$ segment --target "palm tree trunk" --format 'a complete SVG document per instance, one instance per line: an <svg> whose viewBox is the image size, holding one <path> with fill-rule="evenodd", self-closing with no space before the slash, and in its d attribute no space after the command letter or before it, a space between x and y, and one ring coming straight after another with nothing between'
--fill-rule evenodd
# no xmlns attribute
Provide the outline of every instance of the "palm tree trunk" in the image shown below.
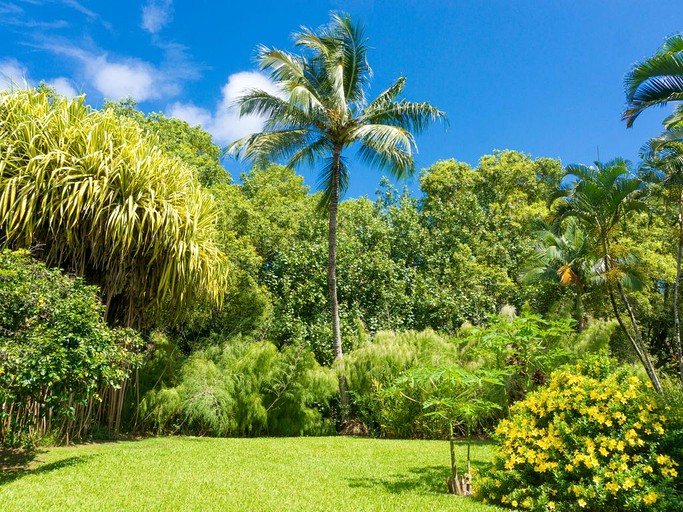
<svg viewBox="0 0 683 512"><path fill-rule="evenodd" d="M585 327L585 323L583 301L583 288L581 284L577 282L576 291L576 314L577 328L578 332L582 332Z"/></svg>
<svg viewBox="0 0 683 512"><path fill-rule="evenodd" d="M633 334L629 331L624 322L619 311L614 294L614 291L608 276L607 286L611 304L616 318L622 330L629 340L640 360L654 388L659 394L663 394L663 390L655 369L651 361L647 348L644 343L640 334L634 313L623 288L620 283L616 283L621 298L625 305L629 315L633 329ZM610 255L605 236L603 240L604 262L606 274L611 270Z"/></svg>
<svg viewBox="0 0 683 512"><path fill-rule="evenodd" d="M679 201L679 216L678 220L679 226L679 233L676 276L674 286L673 306L674 320L674 341L679 371L679 378L683 383L683 353L681 345L680 319L679 316L679 288L681 276L681 264L683 256L683 192Z"/></svg>
<svg viewBox="0 0 683 512"><path fill-rule="evenodd" d="M663 389L657 375L656 370L649 356L649 352L642 339L633 310L623 288L619 282L618 287L622 300L627 309L634 331L635 336L640 345L642 356L641 361L643 362L646 371L655 389L660 395L663 394Z"/></svg>
<svg viewBox="0 0 683 512"><path fill-rule="evenodd" d="M332 318L334 355L336 363L340 363L343 357L343 352L340 328L339 309L338 305L336 271L336 245L337 217L339 198L339 186L341 167L341 147L335 146L333 157L333 165L332 186L329 209L328 250L328 286ZM346 379L340 364L339 383L342 421L347 421L349 412L349 397Z"/></svg>

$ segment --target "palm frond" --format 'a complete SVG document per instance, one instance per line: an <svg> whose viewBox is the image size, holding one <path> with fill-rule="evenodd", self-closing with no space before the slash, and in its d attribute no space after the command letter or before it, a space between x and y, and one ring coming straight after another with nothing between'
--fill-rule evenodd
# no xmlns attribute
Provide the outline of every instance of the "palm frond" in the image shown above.
<svg viewBox="0 0 683 512"><path fill-rule="evenodd" d="M636 64L626 76L624 81L628 107L624 112L622 117L626 122L628 127L632 126L635 120L642 111L654 105L665 105L669 102L683 100L683 44L683 35L677 34L667 39L654 56Z"/></svg>

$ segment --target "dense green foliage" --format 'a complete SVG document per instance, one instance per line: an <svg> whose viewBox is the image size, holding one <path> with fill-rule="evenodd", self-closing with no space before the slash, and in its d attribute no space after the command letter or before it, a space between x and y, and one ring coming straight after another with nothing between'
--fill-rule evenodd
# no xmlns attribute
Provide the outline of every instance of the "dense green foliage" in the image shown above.
<svg viewBox="0 0 683 512"><path fill-rule="evenodd" d="M0 404L0 445L27 445L55 429L59 440L78 430L85 429L95 411L84 412L83 408L106 386L118 386L136 362L139 338L132 330L109 329L102 319L103 307L98 298L95 288L32 260L27 253L4 250L0 253Z"/></svg>
<svg viewBox="0 0 683 512"><path fill-rule="evenodd" d="M146 115L136 108L136 103L133 99L129 98L118 102L106 101L101 110L109 110L120 116L133 120L158 143L165 155L177 158L193 171L199 182L206 187L210 187L216 184L230 181L230 175L221 164L222 149L212 141L211 135L198 126L191 126L186 122L176 118L168 118L163 113L155 112Z"/></svg>
<svg viewBox="0 0 683 512"><path fill-rule="evenodd" d="M84 97L66 100L47 87L0 92L0 421L2 445L35 444L41 437L65 442L92 434L97 426L116 432L225 436L367 434L377 437L451 439L451 491L467 495L470 471L456 490L455 435L468 437L468 462L472 436L497 432L502 447L477 492L497 504L533 510L667 510L680 506L683 429L683 355L679 309L683 251L683 105L665 121L665 131L644 146L639 168L622 159L564 167L559 161L506 150L483 156L475 166L453 160L438 161L420 173L419 193L401 192L384 177L375 196L341 200L351 175L342 153L358 147L360 159L400 179L414 173L414 136L443 115L434 106L403 100L403 77L372 101L365 100L371 74L362 29L345 14L333 14L331 24L295 35L299 55L260 46L258 61L280 88L279 96L252 89L236 102L241 114L264 117L263 130L232 145L255 165L234 182L222 166L222 151L205 131L159 113L143 114L132 100L105 103L100 111L87 107ZM626 75L628 126L651 105L681 100L683 40L679 34ZM292 497L291 481L310 489L313 454L276 452L264 485L248 490L249 497L276 488L291 509L312 508ZM361 474L368 488L369 467L386 473L388 463L325 460L328 468ZM327 486L344 487L335 472L314 506L349 507L349 494L328 492ZM292 168L299 163L314 166L320 173L321 192L312 193ZM408 496L395 502L414 508L441 506L440 498ZM420 464L418 487L433 488L437 473ZM301 446L326 447L354 457L345 445L310 439ZM272 475L285 454L288 469L301 479ZM247 460L242 457L220 459L251 469L265 459ZM259 441L261 449L295 445L286 441ZM405 479L391 477L380 486L401 488ZM637 362L653 386L651 390L631 364ZM149 502L153 509L170 503L164 495ZM97 496L82 507L101 508ZM412 448L389 443L405 451L400 468ZM128 492L116 504L130 505ZM254 509L271 504L252 500Z"/></svg>
<svg viewBox="0 0 683 512"><path fill-rule="evenodd" d="M345 350L351 350L367 332L431 328L454 334L464 322L480 323L510 302L520 308L529 301L544 311L551 309L553 300L561 296L560 289L540 284L522 288L518 283L522 267L535 248L534 226L547 212L546 199L563 174L558 161L531 158L516 152L507 151L483 158L476 169L453 161L438 164L424 172L421 181L424 197L420 200L395 190L385 179L375 202L363 197L340 203L337 261L339 306ZM311 346L320 362L331 362L333 354L328 341L331 328L326 299L327 252L324 240L326 221L314 214L318 196L309 194L301 178L288 168L272 165L255 169L242 178L243 185L222 185L213 189L223 210L222 233L235 247L239 246L244 295L257 298L259 306L249 310L240 295L225 309L244 307L239 318L247 326L249 318L278 344L304 340ZM263 301L270 298L272 314Z"/></svg>
<svg viewBox="0 0 683 512"><path fill-rule="evenodd" d="M4 512L21 512L37 510L103 511L189 511L260 512L266 510L294 512L378 511L493 512L503 509L471 500L456 500L443 492L444 480L448 473L446 466L447 443L434 441L400 441L361 439L345 437L228 439L180 437L91 444L68 448L54 448L39 455L40 462L24 471L0 473L0 509ZM478 442L471 450L475 467L482 468L492 459L492 445ZM458 454L462 456L466 447L458 445Z"/></svg>
<svg viewBox="0 0 683 512"><path fill-rule="evenodd" d="M140 411L143 423L150 426L156 433L177 433L186 432L202 435L222 436L241 435L280 435L329 434L335 430L322 418L321 409L326 409L331 396L336 392L336 378L330 370L320 367L307 347L291 345L280 351L271 343L233 339L223 346L212 346L191 355L178 371L178 386L154 389L145 396Z"/></svg>
<svg viewBox="0 0 683 512"><path fill-rule="evenodd" d="M502 421L495 432L501 439L501 449L494 460L493 468L482 482L478 493L486 500L518 508L537 511L556 510L576 511L673 510L680 506L681 481L678 477L679 467L683 462L680 449L669 449L681 440L667 442L666 436L681 426L671 425L672 416L659 397L650 390L641 379L624 368L618 369L613 361L593 358L588 361L554 372L547 387L531 394L513 406L510 418Z"/></svg>
<svg viewBox="0 0 683 512"><path fill-rule="evenodd" d="M377 436L447 438L454 427L457 434L464 435L469 431L480 432L493 428L514 402L545 383L550 372L564 363L574 360L581 354L598 351L607 345L610 330L605 333L599 324L577 336L566 320L547 322L536 316L524 315L516 318L490 317L486 326L462 328L456 337L446 338L431 331L399 333L382 332L346 357L344 365L357 415ZM445 414L442 409L463 410L472 407L466 414ZM481 408L473 408L479 400Z"/></svg>

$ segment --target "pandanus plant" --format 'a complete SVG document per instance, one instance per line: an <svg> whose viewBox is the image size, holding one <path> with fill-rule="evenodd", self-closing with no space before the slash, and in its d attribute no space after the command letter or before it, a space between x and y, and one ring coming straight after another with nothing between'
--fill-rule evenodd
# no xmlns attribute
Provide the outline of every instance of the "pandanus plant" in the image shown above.
<svg viewBox="0 0 683 512"><path fill-rule="evenodd" d="M106 308L105 317L112 324L144 328L162 319L168 324L182 319L199 302L219 304L225 281L224 256L214 242L216 211L211 195L201 188L191 172L180 162L164 155L153 137L146 135L134 121L121 118L112 112L100 112L85 106L84 97L72 99L57 97L44 90L26 89L0 93L0 244L14 248L29 248L49 265L61 267L99 286ZM128 379L115 386L104 386L100 393L104 400L89 404L79 413L91 414L114 430L118 430Z"/></svg>
<svg viewBox="0 0 683 512"><path fill-rule="evenodd" d="M197 301L219 302L224 284L223 256L214 242L216 211L211 195L201 188L189 169L176 160L163 155L153 137L147 135L133 122L109 112L100 112L85 106L84 97L72 99L53 97L46 91L28 89L0 93L0 241L5 245L30 248L50 265L63 267L100 286L110 322L130 326L146 326L163 316L172 321L181 319Z"/></svg>

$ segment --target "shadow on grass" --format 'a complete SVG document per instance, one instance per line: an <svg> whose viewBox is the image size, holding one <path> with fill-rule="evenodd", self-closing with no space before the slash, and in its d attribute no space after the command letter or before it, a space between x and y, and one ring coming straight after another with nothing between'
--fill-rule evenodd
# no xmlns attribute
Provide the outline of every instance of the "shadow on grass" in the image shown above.
<svg viewBox="0 0 683 512"><path fill-rule="evenodd" d="M389 474L375 478L348 478L349 486L355 488L382 488L392 494L410 493L427 494L448 494L446 479L450 476L450 466L429 466L412 468L401 474ZM472 462L472 467L478 474L491 465L489 463Z"/></svg>
<svg viewBox="0 0 683 512"><path fill-rule="evenodd" d="M16 450L0 449L0 486L28 475L42 474L82 464L93 457L93 455L83 456L72 456L50 463L35 465L40 462L37 458L40 452L32 450Z"/></svg>

